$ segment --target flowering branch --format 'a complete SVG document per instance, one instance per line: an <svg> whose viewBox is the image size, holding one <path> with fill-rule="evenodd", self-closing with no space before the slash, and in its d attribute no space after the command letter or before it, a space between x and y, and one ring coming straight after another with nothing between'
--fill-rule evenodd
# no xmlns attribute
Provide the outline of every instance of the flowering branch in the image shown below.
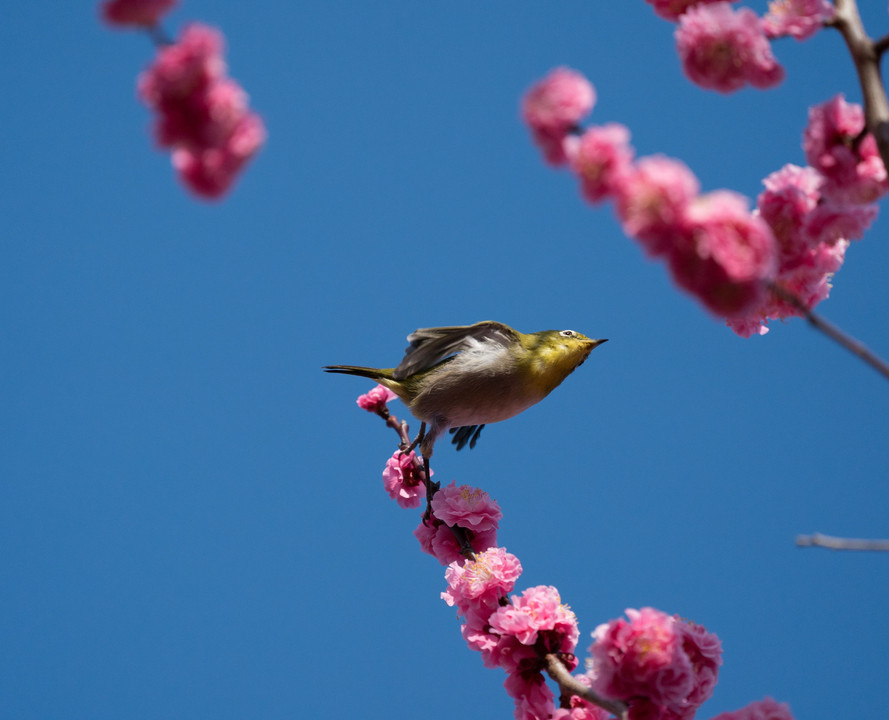
<svg viewBox="0 0 889 720"><path fill-rule="evenodd" d="M875 138L879 152L885 166L889 169L889 103L882 81L879 65L882 53L889 47L889 37L883 38L876 43L867 35L859 13L856 0L835 0L836 13L831 25L840 32L848 47L859 78L864 100L865 115L867 127Z"/></svg>
<svg viewBox="0 0 889 720"><path fill-rule="evenodd" d="M798 535L796 539L796 545L800 547L821 547L833 550L862 551L878 551L889 552L889 540L846 538L836 537L818 533L810 535Z"/></svg>
<svg viewBox="0 0 889 720"><path fill-rule="evenodd" d="M782 300L794 306L812 326L819 330L843 347L860 358L889 380L889 364L874 353L862 343L808 308L797 296L776 284L770 283L770 290Z"/></svg>
<svg viewBox="0 0 889 720"><path fill-rule="evenodd" d="M626 720L628 716L628 707L624 702L610 700L599 695L591 688L581 682L567 670L558 654L548 653L545 657L547 674L559 685L562 696L579 696L611 713L621 720Z"/></svg>

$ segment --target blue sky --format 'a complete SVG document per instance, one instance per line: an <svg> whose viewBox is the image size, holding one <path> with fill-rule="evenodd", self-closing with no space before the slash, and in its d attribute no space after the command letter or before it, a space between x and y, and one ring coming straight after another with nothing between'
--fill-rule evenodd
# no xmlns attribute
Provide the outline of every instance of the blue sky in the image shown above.
<svg viewBox="0 0 889 720"><path fill-rule="evenodd" d="M568 328L611 340L543 403L515 419L488 427L475 451L435 453L436 477L487 489L504 510L499 539L526 568L517 588L554 584L580 618L583 655L592 629L630 607L653 606L703 624L722 638L725 654L720 682L701 719L769 695L791 704L797 718L871 717L885 702L889 663L887 557L795 549L796 533L887 536L887 381L799 321L777 324L766 338L739 339L672 286L664 271L622 235L609 210L586 206L569 175L544 166L518 118L519 98L529 84L562 63L586 73L600 95L592 122L626 122L639 155L661 152L686 161L707 190L726 187L755 199L764 176L788 162L805 163L799 143L808 107L841 92L858 101L854 70L836 32L775 47L788 77L778 90L725 96L696 89L681 76L670 27L640 2L246 3L187 0L165 25L171 33L193 18L221 27L228 39L230 74L244 85L269 128L269 142L225 202L207 205L185 194L147 134L149 115L135 98L135 77L154 55L147 37L103 28L93 3L15 3L0 28L3 123L0 403L0 715L14 719L125 720L329 717L512 717L500 670L488 670L463 644L454 612L440 600L444 569L420 551L411 533L420 513L400 509L382 492L381 472L395 436L353 403L369 382L320 373L326 363L394 366L414 328L498 319L525 331ZM885 218L851 249L822 313L887 356ZM864 13L873 35L889 31L884 2Z"/></svg>

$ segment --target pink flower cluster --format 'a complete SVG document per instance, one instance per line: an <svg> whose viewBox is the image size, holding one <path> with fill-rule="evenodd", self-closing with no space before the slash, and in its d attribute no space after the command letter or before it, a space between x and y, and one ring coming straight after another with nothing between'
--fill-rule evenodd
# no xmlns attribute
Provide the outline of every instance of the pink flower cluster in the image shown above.
<svg viewBox="0 0 889 720"><path fill-rule="evenodd" d="M384 414L388 413L387 403L397 398L396 394L384 386L379 384L370 391L358 397L356 402L360 408L376 414Z"/></svg>
<svg viewBox="0 0 889 720"><path fill-rule="evenodd" d="M178 4L178 0L107 0L102 3L100 8L102 17L111 27L152 27L158 24L159 19Z"/></svg>
<svg viewBox="0 0 889 720"><path fill-rule="evenodd" d="M564 164L567 160L565 149L565 141L578 126L578 124L593 108L596 98L594 88L582 74L568 68L561 67L554 70L545 78L530 89L522 100L522 115L531 130L535 142L541 149L547 162L553 165Z"/></svg>
<svg viewBox="0 0 889 720"><path fill-rule="evenodd" d="M498 504L484 491L468 486L458 486L452 481L450 485L443 487L435 493L432 502L432 513L428 518L424 518L414 532L423 551L437 558L443 566L463 559L459 545L450 528L455 525L463 529L472 548L478 552L496 546L498 522L503 516Z"/></svg>
<svg viewBox="0 0 889 720"><path fill-rule="evenodd" d="M772 54L770 43L764 32L759 18L754 11L748 8L733 9L727 1L691 7L680 18L675 35L678 51L684 71L690 80L702 87L723 92L732 92L748 84L758 88L770 88L780 83L784 76L784 71Z"/></svg>
<svg viewBox="0 0 889 720"><path fill-rule="evenodd" d="M513 588L522 570L519 560L502 548L492 548L477 555L474 561L451 562L445 575L449 588L441 596L449 605L457 607L458 615L463 618L461 631L470 648L480 652L486 667L502 667L509 674L504 686L516 704L515 717L521 719L558 717L579 720L599 720L603 715L579 698L570 710L555 716L553 696L543 677L544 657L547 653L564 653L574 669L576 662L573 653L578 637L577 623L573 612L563 604L556 589L549 586L532 587L506 601L506 596Z"/></svg>
<svg viewBox="0 0 889 720"><path fill-rule="evenodd" d="M739 710L721 713L711 720L794 720L789 707L786 703L779 703L771 698L767 698L750 704Z"/></svg>
<svg viewBox="0 0 889 720"><path fill-rule="evenodd" d="M810 309L828 295L830 277L841 265L850 240L860 238L878 214L873 201L888 191L887 175L872 135L865 134L862 108L839 97L811 110L803 144L810 168L787 167L768 177L754 213L741 195L723 190L700 195L700 184L690 169L677 160L661 156L635 158L627 127L615 123L582 129L573 125L559 146L565 158L558 163L568 166L578 179L583 197L594 204L610 198L625 233L639 242L648 256L665 260L676 282L743 337L767 332L767 320L802 315L796 304L782 296L781 289L792 294ZM552 73L529 92L528 96L546 96ZM554 161L549 146L544 147L548 162ZM780 292L772 292L773 282Z"/></svg>
<svg viewBox="0 0 889 720"><path fill-rule="evenodd" d="M407 454L398 449L387 462L382 474L385 489L391 498L395 500L401 508L414 508L419 507L426 493L426 486L423 480L423 470L422 463L413 451Z"/></svg>
<svg viewBox="0 0 889 720"><path fill-rule="evenodd" d="M787 165L764 179L765 190L757 198L759 216L769 225L776 240L778 255L778 266L774 281L777 287L792 294L810 309L829 296L831 277L842 265L850 240L859 239L876 217L878 209L873 201L888 192L887 175L872 135L861 136L865 124L861 106L846 103L841 95L810 110L803 145L810 167ZM740 335L765 334L769 320L803 315L802 311L792 302L776 293L768 293L745 317L730 319L727 324Z"/></svg>
<svg viewBox="0 0 889 720"><path fill-rule="evenodd" d="M655 13L659 16L667 20L674 21L678 20L686 11L692 7L722 1L720 0L645 0L652 5ZM731 0L734 2L738 0Z"/></svg>
<svg viewBox="0 0 889 720"><path fill-rule="evenodd" d="M218 198L228 190L236 177L264 143L266 135L263 122L257 114L249 110L247 95L237 83L226 75L226 65L223 58L224 38L218 30L199 24L193 24L185 28L178 42L160 48L153 64L139 76L138 95L157 115L154 130L157 143L162 147L171 149L173 165L188 188L198 195L208 198Z"/></svg>
<svg viewBox="0 0 889 720"><path fill-rule="evenodd" d="M769 5L769 11L762 19L763 30L768 38L776 38L786 36L791 36L798 40L803 40L809 38L827 22L833 20L835 13L835 7L826 0L773 0Z"/></svg>
<svg viewBox="0 0 889 720"><path fill-rule="evenodd" d="M604 696L629 703L629 720L691 720L700 705L709 698L716 684L721 658L721 646L717 637L700 626L689 623L652 608L626 609L627 620L620 618L599 626L593 633L594 642L590 649L591 660L588 674L593 688Z"/></svg>

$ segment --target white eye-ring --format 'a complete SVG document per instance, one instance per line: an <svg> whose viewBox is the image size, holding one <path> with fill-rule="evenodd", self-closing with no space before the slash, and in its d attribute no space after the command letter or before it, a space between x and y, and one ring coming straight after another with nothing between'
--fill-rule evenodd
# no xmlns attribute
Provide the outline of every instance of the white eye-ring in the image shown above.
<svg viewBox="0 0 889 720"><path fill-rule="evenodd" d="M561 335L565 337L574 337L578 334L575 331L571 330L564 330L560 332L560 336Z"/></svg>

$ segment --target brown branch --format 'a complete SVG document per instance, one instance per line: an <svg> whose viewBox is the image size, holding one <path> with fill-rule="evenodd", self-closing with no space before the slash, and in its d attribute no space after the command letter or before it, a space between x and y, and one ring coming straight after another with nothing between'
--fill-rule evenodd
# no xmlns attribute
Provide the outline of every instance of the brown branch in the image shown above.
<svg viewBox="0 0 889 720"><path fill-rule="evenodd" d="M878 551L889 552L889 540L875 539L841 538L818 533L810 535L798 535L796 539L796 545L800 547L821 547L833 550L866 551Z"/></svg>
<svg viewBox="0 0 889 720"><path fill-rule="evenodd" d="M843 347L857 356L889 380L889 364L873 352L862 343L808 308L796 295L783 288L775 283L770 283L769 288L778 297L794 306L810 324Z"/></svg>
<svg viewBox="0 0 889 720"><path fill-rule="evenodd" d="M599 695L572 675L563 664L558 655L553 653L547 653L545 658L547 674L558 684L563 695L575 695L583 698L591 703L600 707L611 713L621 720L627 720L628 706L622 702L610 700Z"/></svg>
<svg viewBox="0 0 889 720"><path fill-rule="evenodd" d="M882 81L880 67L880 57L889 45L889 38L884 38L875 43L866 33L858 9L856 0L835 0L836 14L830 25L840 32L849 50L858 75L864 101L866 125L875 138L879 152L885 166L889 169L889 103Z"/></svg>

